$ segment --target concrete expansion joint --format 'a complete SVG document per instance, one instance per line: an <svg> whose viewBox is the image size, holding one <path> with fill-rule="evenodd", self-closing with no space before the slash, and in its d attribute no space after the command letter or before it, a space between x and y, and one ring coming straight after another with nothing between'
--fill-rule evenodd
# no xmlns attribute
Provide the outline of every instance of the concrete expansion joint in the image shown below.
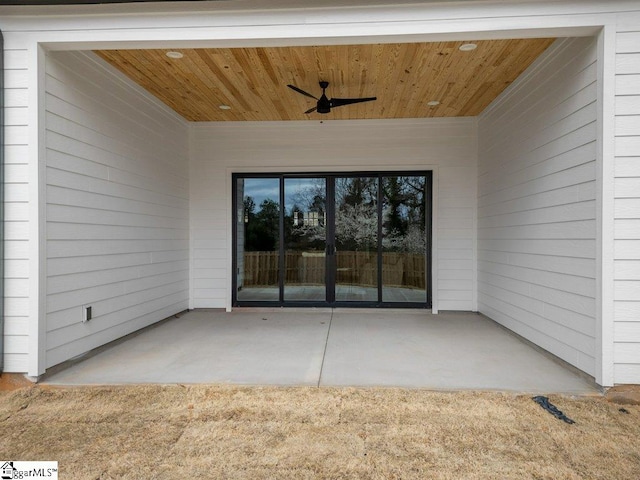
<svg viewBox="0 0 640 480"><path fill-rule="evenodd" d="M317 387L319 388L322 383L322 376L326 358L328 345L329 343L329 338L333 319L335 310L336 309L332 308L330 317L329 321L329 325L327 329L327 334L325 340L325 342L320 370L318 377Z"/></svg>

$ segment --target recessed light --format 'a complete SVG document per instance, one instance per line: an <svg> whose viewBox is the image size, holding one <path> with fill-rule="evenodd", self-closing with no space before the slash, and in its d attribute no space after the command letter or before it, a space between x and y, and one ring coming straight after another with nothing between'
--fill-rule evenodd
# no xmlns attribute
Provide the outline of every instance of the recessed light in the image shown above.
<svg viewBox="0 0 640 480"><path fill-rule="evenodd" d="M173 59L178 59L183 58L184 55L180 52L174 51L168 51L170 52L166 52L166 56Z"/></svg>
<svg viewBox="0 0 640 480"><path fill-rule="evenodd" d="M459 47L459 50L465 52L474 50L477 48L477 44L471 43L466 43L468 44L464 44Z"/></svg>
<svg viewBox="0 0 640 480"><path fill-rule="evenodd" d="M440 102L435 100L427 102L427 105L430 106L436 106L440 105Z"/></svg>
<svg viewBox="0 0 640 480"><path fill-rule="evenodd" d="M231 110L231 106L223 104L221 105L219 105L218 108L222 110Z"/></svg>

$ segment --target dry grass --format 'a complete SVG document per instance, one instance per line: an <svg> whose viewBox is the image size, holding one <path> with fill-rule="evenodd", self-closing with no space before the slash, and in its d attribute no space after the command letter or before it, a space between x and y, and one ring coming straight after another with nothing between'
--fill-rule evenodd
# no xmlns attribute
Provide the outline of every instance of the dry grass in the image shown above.
<svg viewBox="0 0 640 480"><path fill-rule="evenodd" d="M47 389L38 387L0 394L0 458L4 460L58 460L62 478L85 479L111 478L312 479L427 479L529 478L540 479L640 479L640 406L627 406L628 414L601 398L551 397L551 401L577 422L573 426L555 419L526 396L495 393L450 393L395 389L273 388L189 386L134 386L130 387Z"/></svg>

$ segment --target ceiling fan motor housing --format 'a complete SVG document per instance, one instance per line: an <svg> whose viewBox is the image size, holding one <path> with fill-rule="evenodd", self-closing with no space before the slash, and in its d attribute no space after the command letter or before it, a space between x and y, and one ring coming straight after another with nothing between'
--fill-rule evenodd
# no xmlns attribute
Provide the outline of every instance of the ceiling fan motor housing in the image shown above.
<svg viewBox="0 0 640 480"><path fill-rule="evenodd" d="M325 114L330 112L331 108L331 103L327 97L325 91L329 84L329 82L325 81L320 81L319 84L323 91L322 95L318 101L317 106L317 112L321 114Z"/></svg>
<svg viewBox="0 0 640 480"><path fill-rule="evenodd" d="M324 93L323 94L320 98L317 103L317 112L323 114L329 113L331 110L331 103Z"/></svg>

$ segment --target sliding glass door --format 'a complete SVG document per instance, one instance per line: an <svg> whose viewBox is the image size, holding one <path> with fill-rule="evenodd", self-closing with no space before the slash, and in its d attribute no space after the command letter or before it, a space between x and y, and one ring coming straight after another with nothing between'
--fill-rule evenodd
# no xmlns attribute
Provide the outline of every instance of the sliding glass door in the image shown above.
<svg viewBox="0 0 640 480"><path fill-rule="evenodd" d="M318 178L296 177L298 178L284 178L284 286L283 297L285 302L325 302L327 298L327 267L326 263L327 257L326 195L327 179L322 177Z"/></svg>
<svg viewBox="0 0 640 480"><path fill-rule="evenodd" d="M381 220L382 239L381 243L382 277L382 301L397 303L420 303L427 302L426 271L429 235L427 225L427 188L429 187L426 176L410 175L412 176L386 176L381 179L383 209Z"/></svg>
<svg viewBox="0 0 640 480"><path fill-rule="evenodd" d="M430 307L429 281L430 275L431 177L429 172L403 174L375 172L370 174L266 175L234 175L234 265L236 273L233 294L233 305L348 306L399 306Z"/></svg>
<svg viewBox="0 0 640 480"><path fill-rule="evenodd" d="M235 262L237 275L236 280L236 302L250 301L275 302L280 301L280 230L280 180L276 178L238 178L235 182L235 209L236 213L235 226L235 243L236 249Z"/></svg>
<svg viewBox="0 0 640 480"><path fill-rule="evenodd" d="M335 263L335 297L337 302L378 302L378 232L379 228L378 215L378 197L379 189L377 177L357 177L336 177L335 182L335 244L336 248Z"/></svg>

